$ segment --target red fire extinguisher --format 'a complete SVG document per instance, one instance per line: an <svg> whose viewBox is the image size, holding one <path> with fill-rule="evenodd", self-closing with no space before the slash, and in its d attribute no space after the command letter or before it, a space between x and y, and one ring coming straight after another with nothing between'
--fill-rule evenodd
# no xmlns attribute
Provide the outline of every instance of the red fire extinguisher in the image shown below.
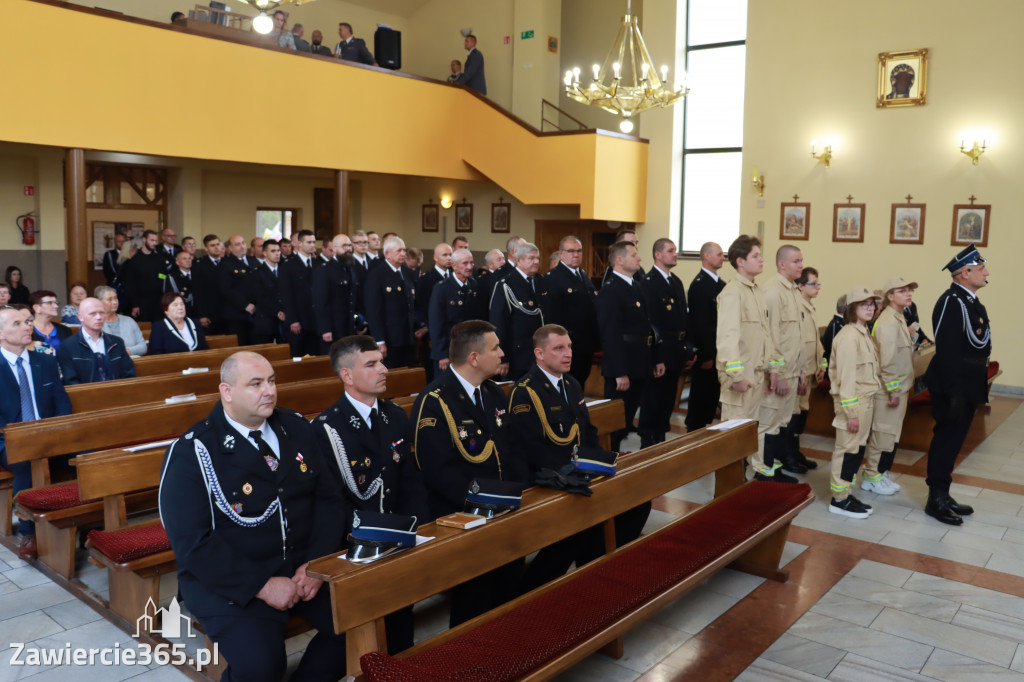
<svg viewBox="0 0 1024 682"><path fill-rule="evenodd" d="M31 212L17 217L16 222L19 229L22 233L23 244L28 245L34 245L36 238L35 216Z"/></svg>

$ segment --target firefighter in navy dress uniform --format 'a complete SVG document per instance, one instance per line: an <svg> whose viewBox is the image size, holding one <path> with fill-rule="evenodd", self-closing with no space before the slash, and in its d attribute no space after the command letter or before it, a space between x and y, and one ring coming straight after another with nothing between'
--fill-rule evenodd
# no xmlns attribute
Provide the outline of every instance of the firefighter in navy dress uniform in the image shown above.
<svg viewBox="0 0 1024 682"><path fill-rule="evenodd" d="M487 479L525 483L527 479L526 466L520 458L510 456L508 402L503 390L488 378L497 374L503 355L493 325L483 320L471 320L455 325L450 336L449 355L451 362L448 368L419 394L413 408L412 436L415 457L426 487L432 519L463 510L468 490L473 479ZM518 561L469 581L453 589L450 625L454 626L499 605L513 596L522 562Z"/></svg>
<svg viewBox="0 0 1024 682"><path fill-rule="evenodd" d="M571 375L583 386L591 372L594 353L600 349L600 334L597 321L596 302L596 290L590 278L581 266L583 259L582 243L575 236L567 236L561 240L559 250L560 262L544 276L547 292L545 308L545 322L561 325L569 331L573 346Z"/></svg>
<svg viewBox="0 0 1024 682"><path fill-rule="evenodd" d="M685 423L689 432L708 426L714 419L718 406L721 390L716 367L717 298L726 284L718 273L725 260L721 246L713 242L707 242L700 248L702 268L691 282L688 292L688 332L689 342L696 347L696 358L691 370L691 383Z"/></svg>
<svg viewBox="0 0 1024 682"><path fill-rule="evenodd" d="M943 523L954 525L963 524L963 517L973 513L973 508L956 502L949 494L952 472L972 421L977 406L988 402L987 370L991 351L991 331L987 311L978 298L977 291L988 284L988 272L985 260L971 243L944 266L943 270L949 270L953 281L949 289L940 296L934 308L932 317L936 351L926 374L926 382L931 396L935 421L932 440L929 448L926 481L930 491L924 512Z"/></svg>
<svg viewBox="0 0 1024 682"><path fill-rule="evenodd" d="M262 355L242 351L229 357L221 367L220 400L207 418L192 427L169 447L164 459L159 496L160 515L176 557L179 593L229 664L221 680L280 680L287 667L284 629L292 610L303 616L318 631L308 645L293 679L335 681L346 674L345 637L334 634L330 590L305 573L308 561L342 550L346 504L314 441L312 428L301 415L275 408L277 394L272 366Z"/></svg>
<svg viewBox="0 0 1024 682"><path fill-rule="evenodd" d="M365 313L370 335L376 338L384 355L385 365L390 368L415 366L415 342L427 333L427 327L415 318L415 285L401 268L405 261L406 249L404 241L395 235L383 240L383 264L373 266L366 279L363 296Z"/></svg>
<svg viewBox="0 0 1024 682"><path fill-rule="evenodd" d="M333 343L330 350L331 365L345 386L343 395L313 421L315 439L331 473L352 509L414 516L422 524L429 516L425 489L412 457L408 431L409 420L404 410L392 401L378 398L386 389L387 368L383 365L381 353L372 337L356 335L345 337ZM393 655L413 645L412 605L386 617L388 652ZM352 521L351 517L345 522L346 534L352 530Z"/></svg>
<svg viewBox="0 0 1024 682"><path fill-rule="evenodd" d="M439 283L432 292L429 307L428 318L430 341L430 357L434 364L434 377L438 376L449 366L449 335L455 325L466 320L480 319L486 315L484 304L477 280L472 277L474 264L472 253L465 249L457 249L451 258L452 268L452 276Z"/></svg>
<svg viewBox="0 0 1024 682"><path fill-rule="evenodd" d="M546 285L543 279L537 275L540 261L538 248L531 243L523 242L516 246L515 265L509 273L497 283L489 303L489 320L495 329L505 357L500 369L501 376L511 380L519 380L533 365L532 334L544 324L543 306L546 299Z"/></svg>

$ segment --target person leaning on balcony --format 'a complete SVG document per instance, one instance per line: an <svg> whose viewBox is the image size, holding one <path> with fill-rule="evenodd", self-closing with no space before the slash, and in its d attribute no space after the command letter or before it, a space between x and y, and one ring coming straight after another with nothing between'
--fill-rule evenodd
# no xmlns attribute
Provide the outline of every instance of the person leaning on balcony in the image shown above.
<svg viewBox="0 0 1024 682"><path fill-rule="evenodd" d="M463 73L459 76L458 83L465 85L478 92L482 95L487 95L486 83L484 69L484 59L481 52L476 48L477 42L477 37L471 34L465 37L464 44L465 48L468 52Z"/></svg>

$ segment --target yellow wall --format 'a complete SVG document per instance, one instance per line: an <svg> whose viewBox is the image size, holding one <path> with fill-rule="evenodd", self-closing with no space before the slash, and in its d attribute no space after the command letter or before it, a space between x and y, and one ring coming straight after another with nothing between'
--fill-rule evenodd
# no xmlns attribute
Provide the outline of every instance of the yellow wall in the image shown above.
<svg viewBox="0 0 1024 682"><path fill-rule="evenodd" d="M989 246L981 251L990 258L991 284L980 293L994 323L994 356L1005 370L1000 383L1024 387L1024 360L1009 350L1024 331L1011 255L1023 245L1015 215L1024 165L1018 124L1024 93L1012 78L1024 61L1019 29L1024 23L1024 4L1016 0L980 0L969 5L953 0L866 1L855 3L786 0L785 2L750 2L741 231L755 233L759 220L764 222L766 252L773 255L778 245L779 204L796 194L812 204L810 241L801 243L806 263L821 269L824 284L818 306L819 323L828 320L836 297L856 286L880 287L887 278L898 274L921 283L916 297L925 327L930 330L932 304L950 280L940 269L960 248L950 246L953 203L965 203L972 194L993 207ZM930 54L926 106L914 108L876 109L877 53L928 47ZM927 206L924 245L889 245L890 205L909 194ZM834 244L831 237L833 205L849 195L866 204L865 243ZM990 149L975 167L958 150L963 129L986 129ZM810 141L830 136L838 140L830 170L810 158ZM755 164L766 177L765 207L758 208L756 191L745 186ZM970 37L976 27L982 37Z"/></svg>

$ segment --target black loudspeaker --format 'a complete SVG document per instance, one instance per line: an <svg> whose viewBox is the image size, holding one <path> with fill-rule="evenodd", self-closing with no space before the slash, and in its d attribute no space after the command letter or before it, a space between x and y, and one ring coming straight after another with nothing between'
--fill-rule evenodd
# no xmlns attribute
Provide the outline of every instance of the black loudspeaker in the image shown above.
<svg viewBox="0 0 1024 682"><path fill-rule="evenodd" d="M401 67L401 32L385 28L378 28L374 35L374 54L377 64L381 67L398 71Z"/></svg>

